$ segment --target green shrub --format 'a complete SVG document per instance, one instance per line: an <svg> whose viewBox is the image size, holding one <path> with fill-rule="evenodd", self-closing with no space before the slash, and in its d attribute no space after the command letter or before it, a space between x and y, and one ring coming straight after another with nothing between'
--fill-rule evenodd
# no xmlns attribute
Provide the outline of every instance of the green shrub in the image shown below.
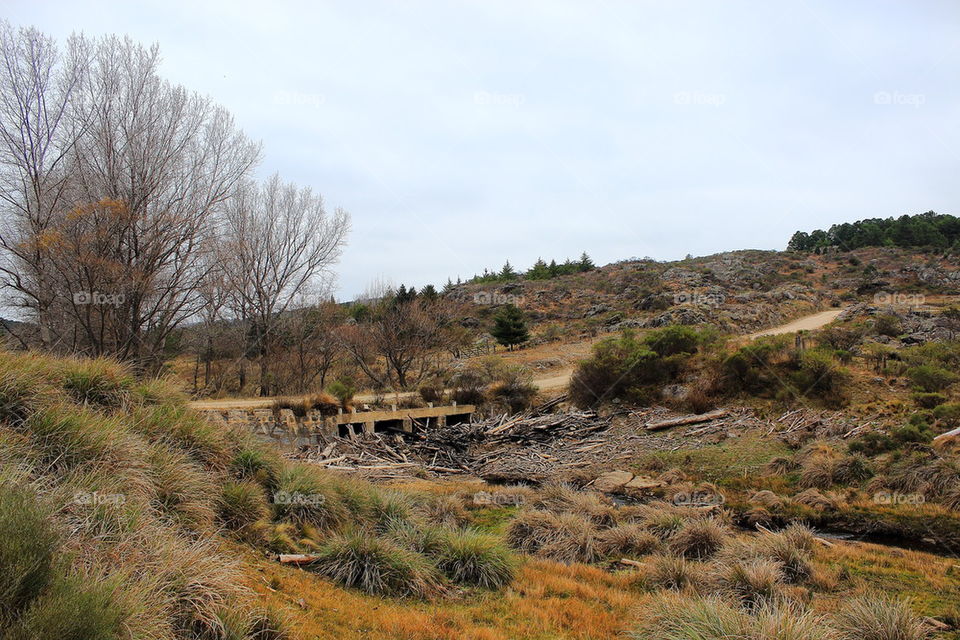
<svg viewBox="0 0 960 640"><path fill-rule="evenodd" d="M829 406L838 407L843 405L847 402L845 387L850 377L846 370L836 364L830 354L816 349L802 351L795 359L793 364L794 370L790 375L790 379L794 386L793 393L801 397L807 396L820 399Z"/></svg>
<svg viewBox="0 0 960 640"><path fill-rule="evenodd" d="M862 454L868 456L875 456L893 450L897 445L895 441L889 435L875 431L871 431L866 433L850 443L847 448L851 453Z"/></svg>
<svg viewBox="0 0 960 640"><path fill-rule="evenodd" d="M903 331L901 320L896 316L891 314L883 314L876 317L874 321L874 330L879 335L891 337L898 337Z"/></svg>
<svg viewBox="0 0 960 640"><path fill-rule="evenodd" d="M901 446L913 443L928 443L933 439L934 435L927 424L923 422L918 423L911 423L900 427L896 427L891 430L891 437L897 446Z"/></svg>
<svg viewBox="0 0 960 640"><path fill-rule="evenodd" d="M874 470L868 459L864 455L854 454L840 459L834 470L834 476L837 481L844 484L858 484L867 480L874 475Z"/></svg>
<svg viewBox="0 0 960 640"><path fill-rule="evenodd" d="M915 386L922 391L930 393L942 391L953 384L958 380L958 375L944 368L932 365L919 365L908 369L905 374Z"/></svg>
<svg viewBox="0 0 960 640"><path fill-rule="evenodd" d="M918 392L911 394L911 398L916 405L924 409L933 409L947 402L948 398L945 394L936 392L929 393L927 392Z"/></svg>
<svg viewBox="0 0 960 640"><path fill-rule="evenodd" d="M706 329L697 329L690 326L680 325L674 325L650 331L644 338L643 341L649 349L661 357L666 357L683 354L690 355L697 353L701 347L715 339L714 333Z"/></svg>
<svg viewBox="0 0 960 640"><path fill-rule="evenodd" d="M514 577L515 564L512 556L496 537L470 530L451 530L442 537L440 546L434 556L437 566L446 577L457 583L473 585L490 589L498 589L510 583Z"/></svg>
<svg viewBox="0 0 960 640"><path fill-rule="evenodd" d="M347 587L360 589L371 594L398 596L428 597L442 591L442 583L435 567L423 557L393 544L389 541L360 532L355 532L335 537L323 545L315 561L308 566L309 570L315 571Z"/></svg>
<svg viewBox="0 0 960 640"><path fill-rule="evenodd" d="M50 581L53 573L53 557L58 545L58 538L46 513L40 506L35 492L0 480L0 622L8 614L19 611L40 594Z"/></svg>
<svg viewBox="0 0 960 640"><path fill-rule="evenodd" d="M638 339L632 331L625 331L621 336L604 339L594 346L592 356L580 363L574 373L569 386L572 401L579 406L592 406L618 398L638 402L645 402L653 398L661 385L677 378L684 369L687 360L705 344L713 340L713 334L706 330L699 330L685 326L670 326L652 332L642 339Z"/></svg>
<svg viewBox="0 0 960 640"><path fill-rule="evenodd" d="M960 403L945 403L934 408L933 413L936 419L941 421L949 427L954 427L960 424Z"/></svg>

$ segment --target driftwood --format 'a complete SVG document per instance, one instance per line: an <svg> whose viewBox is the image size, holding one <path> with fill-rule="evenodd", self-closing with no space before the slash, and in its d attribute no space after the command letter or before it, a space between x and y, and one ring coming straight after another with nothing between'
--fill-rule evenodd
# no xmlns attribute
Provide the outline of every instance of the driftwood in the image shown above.
<svg viewBox="0 0 960 640"><path fill-rule="evenodd" d="M636 568L643 568L644 564L636 561L625 558L622 558L616 561L619 564Z"/></svg>
<svg viewBox="0 0 960 640"><path fill-rule="evenodd" d="M656 431L678 426L702 423L725 417L729 415L729 411L725 409L719 409L708 413L692 415L683 417L647 423L645 428L649 431Z"/></svg>
<svg viewBox="0 0 960 640"><path fill-rule="evenodd" d="M297 565L308 564L317 560L321 556L308 554L280 554L278 557L278 561L282 564L293 564Z"/></svg>

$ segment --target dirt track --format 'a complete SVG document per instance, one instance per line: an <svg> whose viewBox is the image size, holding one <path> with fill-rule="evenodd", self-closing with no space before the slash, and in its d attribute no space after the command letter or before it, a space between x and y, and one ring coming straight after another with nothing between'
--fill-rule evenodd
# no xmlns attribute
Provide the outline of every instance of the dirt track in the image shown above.
<svg viewBox="0 0 960 640"><path fill-rule="evenodd" d="M823 327L835 319L844 309L832 309L799 318L791 322L746 336L749 340L763 336L784 334L804 330L813 330ZM229 399L193 401L191 407L198 409L250 409L271 407L272 398L227 398ZM560 391L566 387L573 373L573 367L569 366L560 371L534 379L534 384L542 391ZM372 402L377 398L372 394L359 394L354 398L358 403ZM410 397L417 392L402 392L383 396L386 399ZM518 354L523 352L513 352Z"/></svg>
<svg viewBox="0 0 960 640"><path fill-rule="evenodd" d="M747 336L752 339L764 336L791 333L803 330L813 330L821 328L836 319L843 310L842 308L837 308L802 317L789 323L761 331Z"/></svg>

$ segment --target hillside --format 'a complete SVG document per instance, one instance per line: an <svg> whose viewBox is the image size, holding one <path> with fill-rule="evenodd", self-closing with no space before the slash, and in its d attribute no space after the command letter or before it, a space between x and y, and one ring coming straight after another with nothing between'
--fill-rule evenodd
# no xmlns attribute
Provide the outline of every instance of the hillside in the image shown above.
<svg viewBox="0 0 960 640"><path fill-rule="evenodd" d="M711 324L723 332L747 334L776 325L812 311L853 301L879 301L909 294L955 294L960 292L960 260L956 256L911 249L887 248L864 248L848 252L809 253L766 251L738 251L673 262L645 260L625 260L585 272L543 280L518 279L510 282L491 282L455 286L447 296L474 309L474 319L466 318L469 326L483 327L498 307L509 302L521 307L535 328L535 340L566 340L629 328L649 328L677 324Z"/></svg>

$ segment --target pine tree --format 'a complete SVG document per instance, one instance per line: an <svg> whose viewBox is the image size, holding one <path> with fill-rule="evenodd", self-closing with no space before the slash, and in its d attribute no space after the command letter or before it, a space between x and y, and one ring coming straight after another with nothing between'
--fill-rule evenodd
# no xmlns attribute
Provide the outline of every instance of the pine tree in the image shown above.
<svg viewBox="0 0 960 640"><path fill-rule="evenodd" d="M508 260L507 260L504 265L498 277L502 280L513 280L517 278L517 274L516 272Z"/></svg>
<svg viewBox="0 0 960 640"><path fill-rule="evenodd" d="M512 351L514 346L525 343L529 340L529 333L524 316L521 310L512 304L508 304L503 307L494 318L494 326L491 331L491 335L502 345L507 346Z"/></svg>
<svg viewBox="0 0 960 640"><path fill-rule="evenodd" d="M543 260L542 258L538 258L534 265L527 271L526 276L527 280L542 280L549 279L551 275L547 264Z"/></svg>
<svg viewBox="0 0 960 640"><path fill-rule="evenodd" d="M594 264L586 252L583 252L580 258L578 265L578 270L581 272L586 272L591 270L595 268Z"/></svg>
<svg viewBox="0 0 960 640"><path fill-rule="evenodd" d="M429 285L424 286L420 293L421 298L428 302L434 301L438 298L438 294L435 288L432 284L427 284Z"/></svg>

